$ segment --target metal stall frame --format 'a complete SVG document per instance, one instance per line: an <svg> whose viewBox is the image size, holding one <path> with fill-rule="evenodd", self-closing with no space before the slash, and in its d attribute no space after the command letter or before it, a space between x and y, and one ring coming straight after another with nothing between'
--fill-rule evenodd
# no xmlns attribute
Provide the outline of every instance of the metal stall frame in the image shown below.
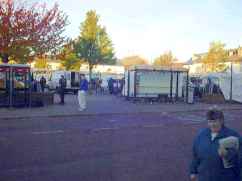
<svg viewBox="0 0 242 181"><path fill-rule="evenodd" d="M14 92L14 79L13 75L15 74L15 70L18 69L24 69L28 70L26 72L24 83L25 83L24 92L24 99L25 105L23 106L27 107L31 105L31 77L30 66L18 64L13 64L15 65L9 64L1 64L0 67L4 67L9 68L9 92L8 90L9 98L9 104L5 106L8 107L14 107L14 98L13 100ZM27 83L28 87L26 89L26 85ZM27 81L26 77L27 75L28 79Z"/></svg>
<svg viewBox="0 0 242 181"><path fill-rule="evenodd" d="M176 72L177 76L176 77L176 95L175 100L178 101L178 97L179 91L178 93L179 89L179 74L180 73Z"/></svg>
<svg viewBox="0 0 242 181"><path fill-rule="evenodd" d="M130 94L130 71L128 71L128 80L127 78L128 82L128 89L127 96L129 100Z"/></svg>
<svg viewBox="0 0 242 181"><path fill-rule="evenodd" d="M10 83L10 67L8 66L0 66L0 72L4 72L5 74L5 80L3 81L7 81L5 83L5 88L4 88L2 89L4 92L4 89L6 90L5 91L7 94L8 94L7 97L7 101L5 102L2 103L4 104L0 104L1 107L9 107L10 103L10 97L9 88L8 90Z"/></svg>
<svg viewBox="0 0 242 181"><path fill-rule="evenodd" d="M171 75L170 80L170 100L173 104L173 73L171 69L170 71L170 77Z"/></svg>
<svg viewBox="0 0 242 181"><path fill-rule="evenodd" d="M14 79L13 79L16 72L23 72L25 74L24 77L24 107L28 107L31 106L31 74L30 67L26 65L13 65L10 70L12 79L11 89L11 93L12 101L10 105L12 107L16 106L18 104L14 105L13 99L14 87L13 88L14 83Z"/></svg>

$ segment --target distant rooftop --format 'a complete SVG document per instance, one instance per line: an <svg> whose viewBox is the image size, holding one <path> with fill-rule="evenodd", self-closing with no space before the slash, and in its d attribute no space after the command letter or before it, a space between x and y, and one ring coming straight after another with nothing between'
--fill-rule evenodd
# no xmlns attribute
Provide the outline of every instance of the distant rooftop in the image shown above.
<svg viewBox="0 0 242 181"><path fill-rule="evenodd" d="M242 47L239 46L238 48L228 49L227 48L228 56L228 60L227 58L226 62L242 62ZM194 56L185 63L187 64L200 63L202 62L202 57L206 56L207 52L203 53L198 53L192 55Z"/></svg>

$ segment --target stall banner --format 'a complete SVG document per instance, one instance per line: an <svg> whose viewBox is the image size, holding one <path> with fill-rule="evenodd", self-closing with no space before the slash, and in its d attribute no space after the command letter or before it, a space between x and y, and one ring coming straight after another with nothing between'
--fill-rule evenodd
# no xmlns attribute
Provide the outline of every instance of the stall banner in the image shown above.
<svg viewBox="0 0 242 181"><path fill-rule="evenodd" d="M31 70L29 68L25 68L19 67L18 68L14 68L13 71L17 73L27 73Z"/></svg>
<svg viewBox="0 0 242 181"><path fill-rule="evenodd" d="M10 70L10 68L8 67L0 67L0 72L9 72Z"/></svg>

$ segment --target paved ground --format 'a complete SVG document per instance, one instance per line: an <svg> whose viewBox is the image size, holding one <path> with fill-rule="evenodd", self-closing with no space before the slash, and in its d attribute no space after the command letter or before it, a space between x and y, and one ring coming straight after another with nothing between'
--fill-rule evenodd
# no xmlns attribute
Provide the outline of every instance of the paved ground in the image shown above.
<svg viewBox="0 0 242 181"><path fill-rule="evenodd" d="M74 95L68 95L64 106L56 104L52 106L39 108L9 109L0 109L0 181L14 181L18 180L25 181L64 181L68 180L99 181L143 181L150 180L154 181L167 180L171 181L176 180L184 181L188 179L187 171L190 159L192 141L198 129L206 126L205 113L213 105L205 104L196 104L190 105L183 103L175 103L177 104L165 103L159 104L139 103L135 104L127 101L120 97L110 96L104 96L100 97L92 96L88 96L88 109L82 113L78 111L77 100ZM242 133L242 128L241 111L242 105L238 104L225 104L217 106L224 110L228 126L229 125ZM54 100L58 103L58 97Z"/></svg>
<svg viewBox="0 0 242 181"><path fill-rule="evenodd" d="M172 181L184 181L188 180L188 176L187 172L190 159L192 141L199 128L206 127L206 122L204 118L205 111L197 111L195 112L169 112L153 113L131 114L115 114L78 116L78 115L62 117L34 117L22 119L1 119L0 124L0 180L3 181L65 181L69 180L92 181L146 181L150 180L155 181L167 180ZM226 124L242 133L241 110L225 111Z"/></svg>
<svg viewBox="0 0 242 181"><path fill-rule="evenodd" d="M0 119L13 118L19 118L47 116L65 116L74 115L79 116L77 115L108 114L129 114L150 113L157 112L155 113L170 112L183 112L192 111L205 110L214 105L198 103L190 105L185 103L174 103L176 104L168 103L163 103L159 104L155 103L154 104L144 103L137 103L135 104L131 102L127 101L123 97L109 96L88 96L88 109L81 113L78 109L78 104L76 95L66 95L66 103L64 106L56 103L59 101L58 96L55 97L55 104L51 106L41 107L43 108L36 108L12 109L8 109L0 108ZM221 109L227 110L236 109L242 109L242 104L222 104L218 105Z"/></svg>

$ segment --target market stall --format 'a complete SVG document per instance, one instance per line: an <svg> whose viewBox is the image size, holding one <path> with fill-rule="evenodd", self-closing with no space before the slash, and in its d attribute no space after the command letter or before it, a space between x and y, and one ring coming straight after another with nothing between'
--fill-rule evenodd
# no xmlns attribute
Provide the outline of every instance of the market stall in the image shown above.
<svg viewBox="0 0 242 181"><path fill-rule="evenodd" d="M158 99L165 98L171 100L177 100L180 98L188 97L183 94L184 88L187 89L188 71L187 69L179 68L172 68L174 69L162 67L146 66L134 66L125 72L125 84L123 90L123 96L124 96L130 99L135 98L133 99L146 98L153 98Z"/></svg>
<svg viewBox="0 0 242 181"><path fill-rule="evenodd" d="M1 64L0 67L0 106L9 107L21 107L28 106L31 100L30 101L31 89L31 80L30 67L26 65L22 65L18 64L14 65L6 64Z"/></svg>

